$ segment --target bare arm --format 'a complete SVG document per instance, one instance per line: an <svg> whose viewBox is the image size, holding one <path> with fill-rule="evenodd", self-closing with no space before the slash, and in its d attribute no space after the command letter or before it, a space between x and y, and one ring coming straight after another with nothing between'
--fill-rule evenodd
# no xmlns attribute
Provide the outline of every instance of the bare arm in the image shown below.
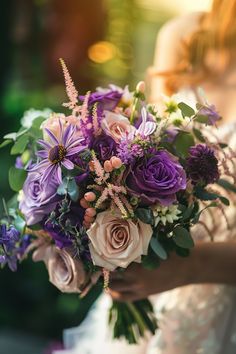
<svg viewBox="0 0 236 354"><path fill-rule="evenodd" d="M139 264L133 264L122 274L122 278L118 275L114 273L111 278L111 293L112 297L121 301L131 301L144 298L150 295L166 291L178 287L192 284L209 283L229 284L236 286L236 242L219 242L215 243L203 243L196 245L189 258L182 258L174 254L166 261L162 262L160 267L154 270L146 270Z"/></svg>
<svg viewBox="0 0 236 354"><path fill-rule="evenodd" d="M178 67L184 55L184 48L182 44L183 39L190 35L194 31L198 28L199 20L203 13L191 13L182 17L177 18L173 19L165 24L160 30L158 34L155 47L153 68L150 71L150 102L157 102L160 100L161 94L169 94L166 90L166 84L167 76L153 75L152 72L156 72L160 73L171 72L175 71Z"/></svg>

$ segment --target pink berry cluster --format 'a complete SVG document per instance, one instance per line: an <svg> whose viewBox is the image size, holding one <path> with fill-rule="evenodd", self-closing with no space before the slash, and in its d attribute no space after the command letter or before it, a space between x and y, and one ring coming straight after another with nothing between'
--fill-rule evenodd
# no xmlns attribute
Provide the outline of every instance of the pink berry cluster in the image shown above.
<svg viewBox="0 0 236 354"><path fill-rule="evenodd" d="M95 219L96 213L97 213L95 208L89 204L95 201L97 197L95 193L91 191L85 193L83 198L80 200L80 204L85 210L86 208L85 212L83 224L84 227L89 228L94 221ZM122 162L121 159L115 156L112 156L110 160L106 160L103 165L103 168L106 173L111 173L113 170L118 169L122 166ZM93 161L90 161L89 166L90 170L93 171L95 170Z"/></svg>

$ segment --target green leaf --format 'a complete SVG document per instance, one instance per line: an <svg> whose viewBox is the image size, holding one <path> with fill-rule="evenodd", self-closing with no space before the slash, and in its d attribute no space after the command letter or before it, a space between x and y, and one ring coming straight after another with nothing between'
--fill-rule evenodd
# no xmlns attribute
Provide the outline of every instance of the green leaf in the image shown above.
<svg viewBox="0 0 236 354"><path fill-rule="evenodd" d="M152 237L151 242L150 240L150 245L152 249L156 254L159 257L163 260L166 260L168 257L167 253L161 244L156 237Z"/></svg>
<svg viewBox="0 0 236 354"><path fill-rule="evenodd" d="M160 264L160 260L155 253L151 250L149 250L148 255L144 256L142 256L142 264L144 267L145 268L151 270L156 269Z"/></svg>
<svg viewBox="0 0 236 354"><path fill-rule="evenodd" d="M182 113L183 117L192 117L195 113L194 109L185 103L184 102L180 102L178 105L178 106Z"/></svg>
<svg viewBox="0 0 236 354"><path fill-rule="evenodd" d="M8 140L4 140L0 145L0 148L2 148L10 144L11 142L12 144L12 140L6 139Z"/></svg>
<svg viewBox="0 0 236 354"><path fill-rule="evenodd" d="M195 120L196 122L204 124L207 124L209 120L209 117L205 115L203 115L197 114Z"/></svg>
<svg viewBox="0 0 236 354"><path fill-rule="evenodd" d="M38 117L35 119L34 120L32 124L32 128L33 127L37 129L41 129L40 128L42 124L46 119L45 117Z"/></svg>
<svg viewBox="0 0 236 354"><path fill-rule="evenodd" d="M201 200L207 201L208 200L213 200L220 199L222 203L226 205L227 206L231 205L230 204L229 200L225 197L224 197L217 193L213 193L209 192L203 188L201 187L196 187L194 192L195 196Z"/></svg>
<svg viewBox="0 0 236 354"><path fill-rule="evenodd" d="M27 173L26 171L22 169L18 169L13 166L12 166L9 171L9 182L11 189L17 192L22 189L23 185L27 175Z"/></svg>
<svg viewBox="0 0 236 354"><path fill-rule="evenodd" d="M222 179L219 179L217 183L219 185L225 189L226 190L236 193L236 187L235 185L231 183L226 180Z"/></svg>
<svg viewBox="0 0 236 354"><path fill-rule="evenodd" d="M147 224L153 224L154 222L154 218L153 213L151 209L139 208L137 209L136 209L135 213L136 217L142 221L143 222Z"/></svg>
<svg viewBox="0 0 236 354"><path fill-rule="evenodd" d="M25 134L25 135L22 136L18 139L17 140L13 146L11 150L11 155L13 155L22 154L24 151L29 141L29 136Z"/></svg>
<svg viewBox="0 0 236 354"><path fill-rule="evenodd" d="M188 155L189 149L191 146L195 145L195 142L193 136L189 133L184 131L180 131L177 135L174 141L174 142L176 148L176 152L178 153L178 155L185 158Z"/></svg>
<svg viewBox="0 0 236 354"><path fill-rule="evenodd" d="M18 230L22 233L23 232L26 225L26 223L24 219L19 215L18 214L15 220L14 219L14 224L17 230Z"/></svg>
<svg viewBox="0 0 236 354"><path fill-rule="evenodd" d="M73 178L68 181L68 183L67 187L68 193L72 201L76 202L78 200L79 196L79 189L77 184L76 183L75 179Z"/></svg>
<svg viewBox="0 0 236 354"><path fill-rule="evenodd" d="M78 200L79 194L79 189L74 178L68 177L64 177L63 180L62 184L58 187L57 192L57 194L61 195L65 195L67 194L70 196L71 200L76 202Z"/></svg>
<svg viewBox="0 0 236 354"><path fill-rule="evenodd" d="M188 230L180 226L178 226L174 228L173 232L174 234L173 239L176 245L183 248L189 249L194 247L194 242Z"/></svg>
<svg viewBox="0 0 236 354"><path fill-rule="evenodd" d="M66 195L67 193L67 185L68 181L67 178L63 178L63 181L62 182L57 189L57 194L60 195Z"/></svg>
<svg viewBox="0 0 236 354"><path fill-rule="evenodd" d="M4 136L3 138L5 139L16 140L17 134L16 132L12 132L14 133L9 133L5 135Z"/></svg>
<svg viewBox="0 0 236 354"><path fill-rule="evenodd" d="M216 207L219 205L215 202L213 202L211 203L199 211L194 217L192 221L193 225L194 224L198 223L199 220L202 213L202 212L211 207Z"/></svg>
<svg viewBox="0 0 236 354"><path fill-rule="evenodd" d="M193 132L195 136L200 142L204 143L205 141L205 139L202 133L199 129L193 128Z"/></svg>
<svg viewBox="0 0 236 354"><path fill-rule="evenodd" d="M186 208L184 212L182 214L181 220L184 221L188 219L190 219L191 216L195 207L195 204L191 204L188 208Z"/></svg>

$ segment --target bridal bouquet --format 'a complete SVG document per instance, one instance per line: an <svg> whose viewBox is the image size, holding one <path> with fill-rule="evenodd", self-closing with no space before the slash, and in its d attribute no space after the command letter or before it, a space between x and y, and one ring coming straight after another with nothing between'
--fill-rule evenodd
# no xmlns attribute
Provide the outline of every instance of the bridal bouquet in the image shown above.
<svg viewBox="0 0 236 354"><path fill-rule="evenodd" d="M14 272L17 268L17 261L22 260L32 251L34 261L43 260L48 268L50 281L63 292L87 293L92 285L103 276L105 289L109 289L109 272L121 272L133 262L138 262L149 269L159 266L173 252L186 257L194 245L190 227L197 223L203 210L230 204L225 197L214 191L214 184L219 183L227 189L233 187L219 176L225 169L224 144L210 143L199 128L202 124L212 126L221 118L212 105L199 103L195 109L182 102L177 103L171 99L164 101L165 106L160 113L157 106L145 103L145 84L141 81L134 92L111 85L106 89L98 89L83 96L78 94L64 62L61 60L69 102L62 105L70 110L69 114L32 110L27 112L21 121L22 126L18 132L6 135L1 147L13 143L10 154L17 156L15 166L10 167L9 176L10 187L18 194L8 204L4 201L5 215L0 222L0 262L2 266L7 264ZM114 301L109 318L115 338L124 337L133 344L149 330L154 334L157 325L152 306L147 299L130 303L121 303Z"/></svg>

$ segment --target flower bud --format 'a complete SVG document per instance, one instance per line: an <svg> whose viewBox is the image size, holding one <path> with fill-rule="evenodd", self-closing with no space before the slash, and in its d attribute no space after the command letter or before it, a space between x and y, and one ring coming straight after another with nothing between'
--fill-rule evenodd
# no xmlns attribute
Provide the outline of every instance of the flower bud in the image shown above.
<svg viewBox="0 0 236 354"><path fill-rule="evenodd" d="M145 90L145 82L144 81L140 81L137 85L136 87L136 91L141 93L144 94Z"/></svg>

